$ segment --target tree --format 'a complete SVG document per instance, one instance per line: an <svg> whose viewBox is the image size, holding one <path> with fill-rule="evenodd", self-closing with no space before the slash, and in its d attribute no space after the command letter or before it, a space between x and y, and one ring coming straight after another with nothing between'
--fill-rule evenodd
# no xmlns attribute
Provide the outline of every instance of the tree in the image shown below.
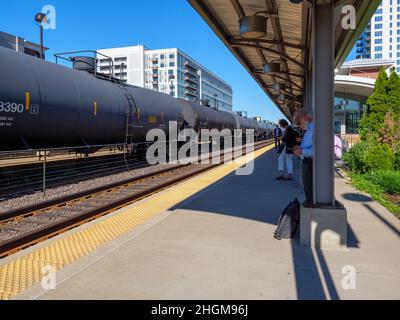
<svg viewBox="0 0 400 320"><path fill-rule="evenodd" d="M390 76L387 82L388 107L392 117L395 121L399 119L400 115L400 78L393 68Z"/></svg>
<svg viewBox="0 0 400 320"><path fill-rule="evenodd" d="M374 91L372 95L367 99L367 107L364 115L360 122L359 132L361 139L364 141L368 140L369 138L378 139L379 135L379 131L383 129L386 114L389 110L389 99L388 92L389 88L393 88L389 84L389 80L385 70L382 66L376 81ZM392 86L395 86L395 78L391 83Z"/></svg>

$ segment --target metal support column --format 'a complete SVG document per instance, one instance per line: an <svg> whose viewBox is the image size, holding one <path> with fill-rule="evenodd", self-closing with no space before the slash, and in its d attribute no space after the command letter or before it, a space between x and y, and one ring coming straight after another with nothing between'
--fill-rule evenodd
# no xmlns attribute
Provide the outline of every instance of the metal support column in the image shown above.
<svg viewBox="0 0 400 320"><path fill-rule="evenodd" d="M334 187L334 136L333 115L334 91L334 1L326 2L318 5L314 0L313 29L313 38L314 42L313 55L313 80L314 114L314 181L314 201L316 205L335 206Z"/></svg>
<svg viewBox="0 0 400 320"><path fill-rule="evenodd" d="M48 151L44 150L43 161L43 168L42 183L42 187L43 195L45 198L46 194L46 164L47 156L47 152Z"/></svg>
<svg viewBox="0 0 400 320"><path fill-rule="evenodd" d="M307 110L310 114L313 114L313 85L312 81L313 79L313 74L312 70L307 70L306 73L306 97L305 106Z"/></svg>

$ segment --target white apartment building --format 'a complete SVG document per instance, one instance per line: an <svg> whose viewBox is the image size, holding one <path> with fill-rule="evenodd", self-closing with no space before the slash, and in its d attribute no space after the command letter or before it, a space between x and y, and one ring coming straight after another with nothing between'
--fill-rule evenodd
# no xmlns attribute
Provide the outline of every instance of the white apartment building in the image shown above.
<svg viewBox="0 0 400 320"><path fill-rule="evenodd" d="M113 59L114 67L114 76L130 84L161 92L175 97L193 101L208 100L209 105L222 110L232 111L232 88L230 85L184 53L177 48L154 50L149 50L145 46L139 45L138 46L98 50L98 53L105 55ZM110 60L98 54L98 71L106 74L110 74Z"/></svg>
<svg viewBox="0 0 400 320"><path fill-rule="evenodd" d="M108 74L113 71L115 77L121 79L126 82L133 85L144 87L145 82L144 75L144 71L145 47L141 45L135 46L97 50L98 53L97 58L97 71L101 73ZM113 69L110 65L110 59L111 57L113 64Z"/></svg>
<svg viewBox="0 0 400 320"><path fill-rule="evenodd" d="M400 0L383 0L372 18L370 23L362 35L357 43L356 54L357 52L356 58L379 59L394 59L396 62L396 71L400 74Z"/></svg>

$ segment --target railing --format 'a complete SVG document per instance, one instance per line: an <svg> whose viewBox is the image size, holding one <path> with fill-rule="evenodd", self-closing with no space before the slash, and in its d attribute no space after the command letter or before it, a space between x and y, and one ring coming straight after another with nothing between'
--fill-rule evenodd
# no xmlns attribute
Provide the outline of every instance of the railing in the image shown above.
<svg viewBox="0 0 400 320"><path fill-rule="evenodd" d="M349 149L355 144L359 142L360 141L360 137L359 134L342 134L344 135L340 135L340 137L342 140L346 148Z"/></svg>

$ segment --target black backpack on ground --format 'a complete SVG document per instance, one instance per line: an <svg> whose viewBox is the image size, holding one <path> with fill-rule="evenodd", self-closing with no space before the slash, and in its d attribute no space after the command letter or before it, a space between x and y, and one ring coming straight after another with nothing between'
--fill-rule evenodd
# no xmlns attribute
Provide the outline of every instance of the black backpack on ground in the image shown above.
<svg viewBox="0 0 400 320"><path fill-rule="evenodd" d="M278 240L285 239L292 239L295 235L299 225L300 221L300 203L297 198L290 203L284 210L279 219L277 227L274 233L274 238Z"/></svg>

